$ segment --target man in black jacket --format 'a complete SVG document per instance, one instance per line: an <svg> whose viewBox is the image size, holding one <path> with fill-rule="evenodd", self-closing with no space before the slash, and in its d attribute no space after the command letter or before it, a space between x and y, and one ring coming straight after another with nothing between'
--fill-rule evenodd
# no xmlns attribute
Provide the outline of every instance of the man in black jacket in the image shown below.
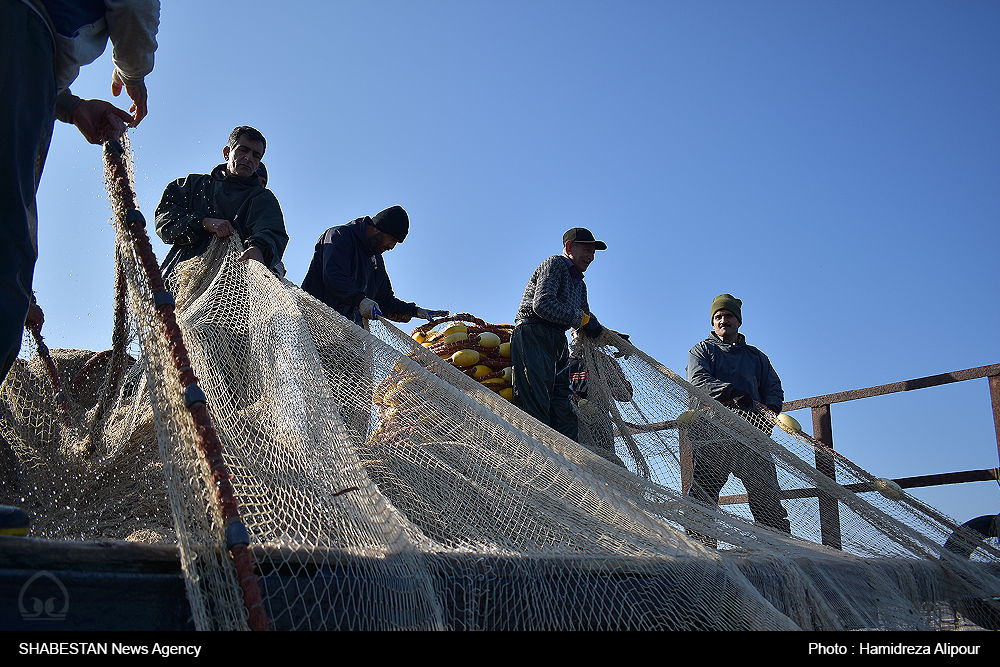
<svg viewBox="0 0 1000 667"><path fill-rule="evenodd" d="M428 320L449 315L447 311L429 311L395 297L381 254L405 240L410 222L405 210L398 206L393 206L371 217L359 218L347 224L330 228L318 240L312 260L302 284L302 289L360 326L367 328L367 320L383 315L392 320L406 322L415 316ZM344 354L344 348L317 341L317 349L324 367L331 378L340 414L353 442L359 447L367 442L370 418L372 387L364 369L367 362L359 352Z"/></svg>
<svg viewBox="0 0 1000 667"><path fill-rule="evenodd" d="M156 232L164 242L173 245L160 268L167 280L178 263L204 254L213 238L227 238L236 233L243 243L245 251L239 259L243 261L253 259L272 269L281 261L288 239L280 207L274 195L262 185L257 173L267 142L260 132L248 125L234 128L223 151L225 163L218 166L209 174L193 174L170 183L165 189L155 213Z"/></svg>
<svg viewBox="0 0 1000 667"><path fill-rule="evenodd" d="M302 284L304 290L360 326L364 326L364 320L369 320L381 315L394 321L408 322L413 316L428 320L449 315L449 311L430 311L410 302L403 302L394 295L382 255L403 241L408 233L409 221L406 211L401 206L394 206L380 212L373 217L359 218L347 224L330 228L317 241L313 257Z"/></svg>

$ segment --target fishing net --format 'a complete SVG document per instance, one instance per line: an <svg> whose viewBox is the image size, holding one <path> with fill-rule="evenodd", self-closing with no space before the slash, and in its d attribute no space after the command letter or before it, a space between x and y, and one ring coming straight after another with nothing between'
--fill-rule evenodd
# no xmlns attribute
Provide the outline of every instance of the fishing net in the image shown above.
<svg viewBox="0 0 1000 667"><path fill-rule="evenodd" d="M487 331L506 343L511 330L462 315L469 337L462 343L421 344L454 321L402 331L383 319L361 328L254 261L240 262L240 240L215 241L206 254L181 265L172 279L176 319L224 453L224 463L207 457L197 443L206 429L193 419L191 390L176 375L175 342L159 319L163 298L149 282L125 220L132 216L114 197L122 301L113 352L38 349L31 341L0 390L0 502L29 510L34 538L174 542L179 546L194 623L200 630L256 627L246 589L258 590L269 628L284 629L718 629L730 630L951 629L998 626L993 598L1000 596L1000 550L785 424L764 408L738 412L724 407L610 330L598 342L584 337L573 344L587 377L587 396L573 401L581 423L581 443L573 442L515 407L505 396L504 358ZM237 518L245 527L256 573L248 577L228 550ZM219 500L224 471L238 505L238 514ZM482 363L456 364L455 352L474 347ZM717 501L710 487L713 469L728 470Z"/></svg>

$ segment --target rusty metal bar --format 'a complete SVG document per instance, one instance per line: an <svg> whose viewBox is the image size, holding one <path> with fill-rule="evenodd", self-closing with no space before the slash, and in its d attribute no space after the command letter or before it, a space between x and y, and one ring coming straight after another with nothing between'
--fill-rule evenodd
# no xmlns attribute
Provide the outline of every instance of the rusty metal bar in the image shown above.
<svg viewBox="0 0 1000 667"><path fill-rule="evenodd" d="M991 396L991 400L994 419L995 431L997 437L998 453L998 458L1000 458L1000 375L991 375L989 378L989 387Z"/></svg>
<svg viewBox="0 0 1000 667"><path fill-rule="evenodd" d="M669 430L678 428L677 420L669 420L650 424L635 424L627 422L622 424L622 428L627 430L627 433L631 435ZM616 426L615 437L622 435L618 431Z"/></svg>
<svg viewBox="0 0 1000 667"><path fill-rule="evenodd" d="M1000 376L1000 364L994 364L970 369L872 387L808 398L791 401L784 403L782 410L786 412L807 407L811 408L875 396L936 386L961 381L986 377L995 377ZM994 413L997 417L997 403L994 401ZM1000 437L1000 426L998 426L998 437ZM991 388L994 383L991 378Z"/></svg>
<svg viewBox="0 0 1000 667"><path fill-rule="evenodd" d="M814 440L833 450L830 405L836 403L947 384L960 381L988 377L989 382L998 448L998 458L1000 458L1000 363L970 369L883 385L785 402L782 408L784 412L805 408L812 408ZM903 488L908 488L997 479L997 468L983 471L970 471L906 478L894 481ZM839 509L836 500L823 493L817 493L820 504L820 520L823 543L838 548L841 544ZM836 482L834 459L820 450L816 450L816 468ZM857 492L875 490L870 483L848 485L844 488ZM796 490L791 493L810 493L806 490Z"/></svg>
<svg viewBox="0 0 1000 667"><path fill-rule="evenodd" d="M687 495L693 483L693 444L688 436L688 428L678 428L679 446L679 459L681 471L681 490L683 495Z"/></svg>
<svg viewBox="0 0 1000 667"><path fill-rule="evenodd" d="M821 535L823 544L838 549L842 549L842 538L838 499L825 492L818 493ZM812 408L813 438L829 450L833 451L832 421L829 403ZM835 459L832 454L818 447L815 451L815 461L817 470L836 482L836 466Z"/></svg>
<svg viewBox="0 0 1000 667"><path fill-rule="evenodd" d="M915 488L981 481L997 481L1000 474L1000 468L985 469L902 478L891 480L903 488ZM814 487L782 490L782 499L799 499L817 497L824 493ZM843 488L855 493L876 492L877 488L870 481L850 484L844 484ZM748 502L746 493L719 497L719 505L741 504Z"/></svg>
<svg viewBox="0 0 1000 667"><path fill-rule="evenodd" d="M914 488L943 485L980 481L997 481L997 468L988 469L909 477L892 480L902 488Z"/></svg>

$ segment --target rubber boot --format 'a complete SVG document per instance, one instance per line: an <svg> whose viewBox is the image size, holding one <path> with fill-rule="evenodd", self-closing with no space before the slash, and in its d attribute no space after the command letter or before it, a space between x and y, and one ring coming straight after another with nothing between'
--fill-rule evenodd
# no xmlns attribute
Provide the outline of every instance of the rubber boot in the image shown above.
<svg viewBox="0 0 1000 667"><path fill-rule="evenodd" d="M18 508L7 506L0 506L0 535L17 536L26 536L29 531L30 523L28 515L25 512Z"/></svg>

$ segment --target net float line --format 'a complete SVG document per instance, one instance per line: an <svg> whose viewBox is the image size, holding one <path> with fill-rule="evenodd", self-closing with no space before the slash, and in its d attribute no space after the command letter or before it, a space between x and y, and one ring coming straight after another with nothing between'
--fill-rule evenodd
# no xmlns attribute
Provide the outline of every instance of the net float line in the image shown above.
<svg viewBox="0 0 1000 667"><path fill-rule="evenodd" d="M411 337L415 337L416 333L425 334L435 328L446 322L455 322L465 324L470 322L474 325L468 327L470 334L488 331L496 334L500 337L502 342L509 342L511 336L513 331L513 325L497 325L488 323L483 320L468 313L460 313L455 315L428 321L428 322L412 329L410 333Z"/></svg>
<svg viewBox="0 0 1000 667"><path fill-rule="evenodd" d="M25 327L31 334L35 342L39 356L43 362L53 390L54 398L60 414L66 427L70 429L74 429L73 423L66 396L62 388L62 383L59 377L58 372L41 335L41 325L33 322L26 322Z"/></svg>
<svg viewBox="0 0 1000 667"><path fill-rule="evenodd" d="M124 162L125 149L119 141L111 139L104 143L104 156L107 187L115 210L116 222L130 235L134 250L145 276L163 332L169 344L170 356L183 388L183 400L194 421L198 438L197 449L209 467L216 491L216 498L225 527L227 546L232 556L244 603L249 615L248 624L252 630L269 630L272 626L264 605L258 578L255 572L255 560L249 548L249 534L241 519L230 474L223 458L223 446L207 410L206 397L198 385L176 316L173 295L167 290L147 233L144 217L138 209L128 170Z"/></svg>
<svg viewBox="0 0 1000 667"><path fill-rule="evenodd" d="M508 400L512 399L513 384L505 379L504 369L513 365L508 352L514 326L507 324L492 324L468 313L459 314L430 321L411 330L411 338L467 376ZM460 340L449 340L461 333L466 337ZM461 355L467 351L475 352L475 355ZM489 372L485 374L480 366L488 368ZM448 326L449 321L462 327Z"/></svg>

